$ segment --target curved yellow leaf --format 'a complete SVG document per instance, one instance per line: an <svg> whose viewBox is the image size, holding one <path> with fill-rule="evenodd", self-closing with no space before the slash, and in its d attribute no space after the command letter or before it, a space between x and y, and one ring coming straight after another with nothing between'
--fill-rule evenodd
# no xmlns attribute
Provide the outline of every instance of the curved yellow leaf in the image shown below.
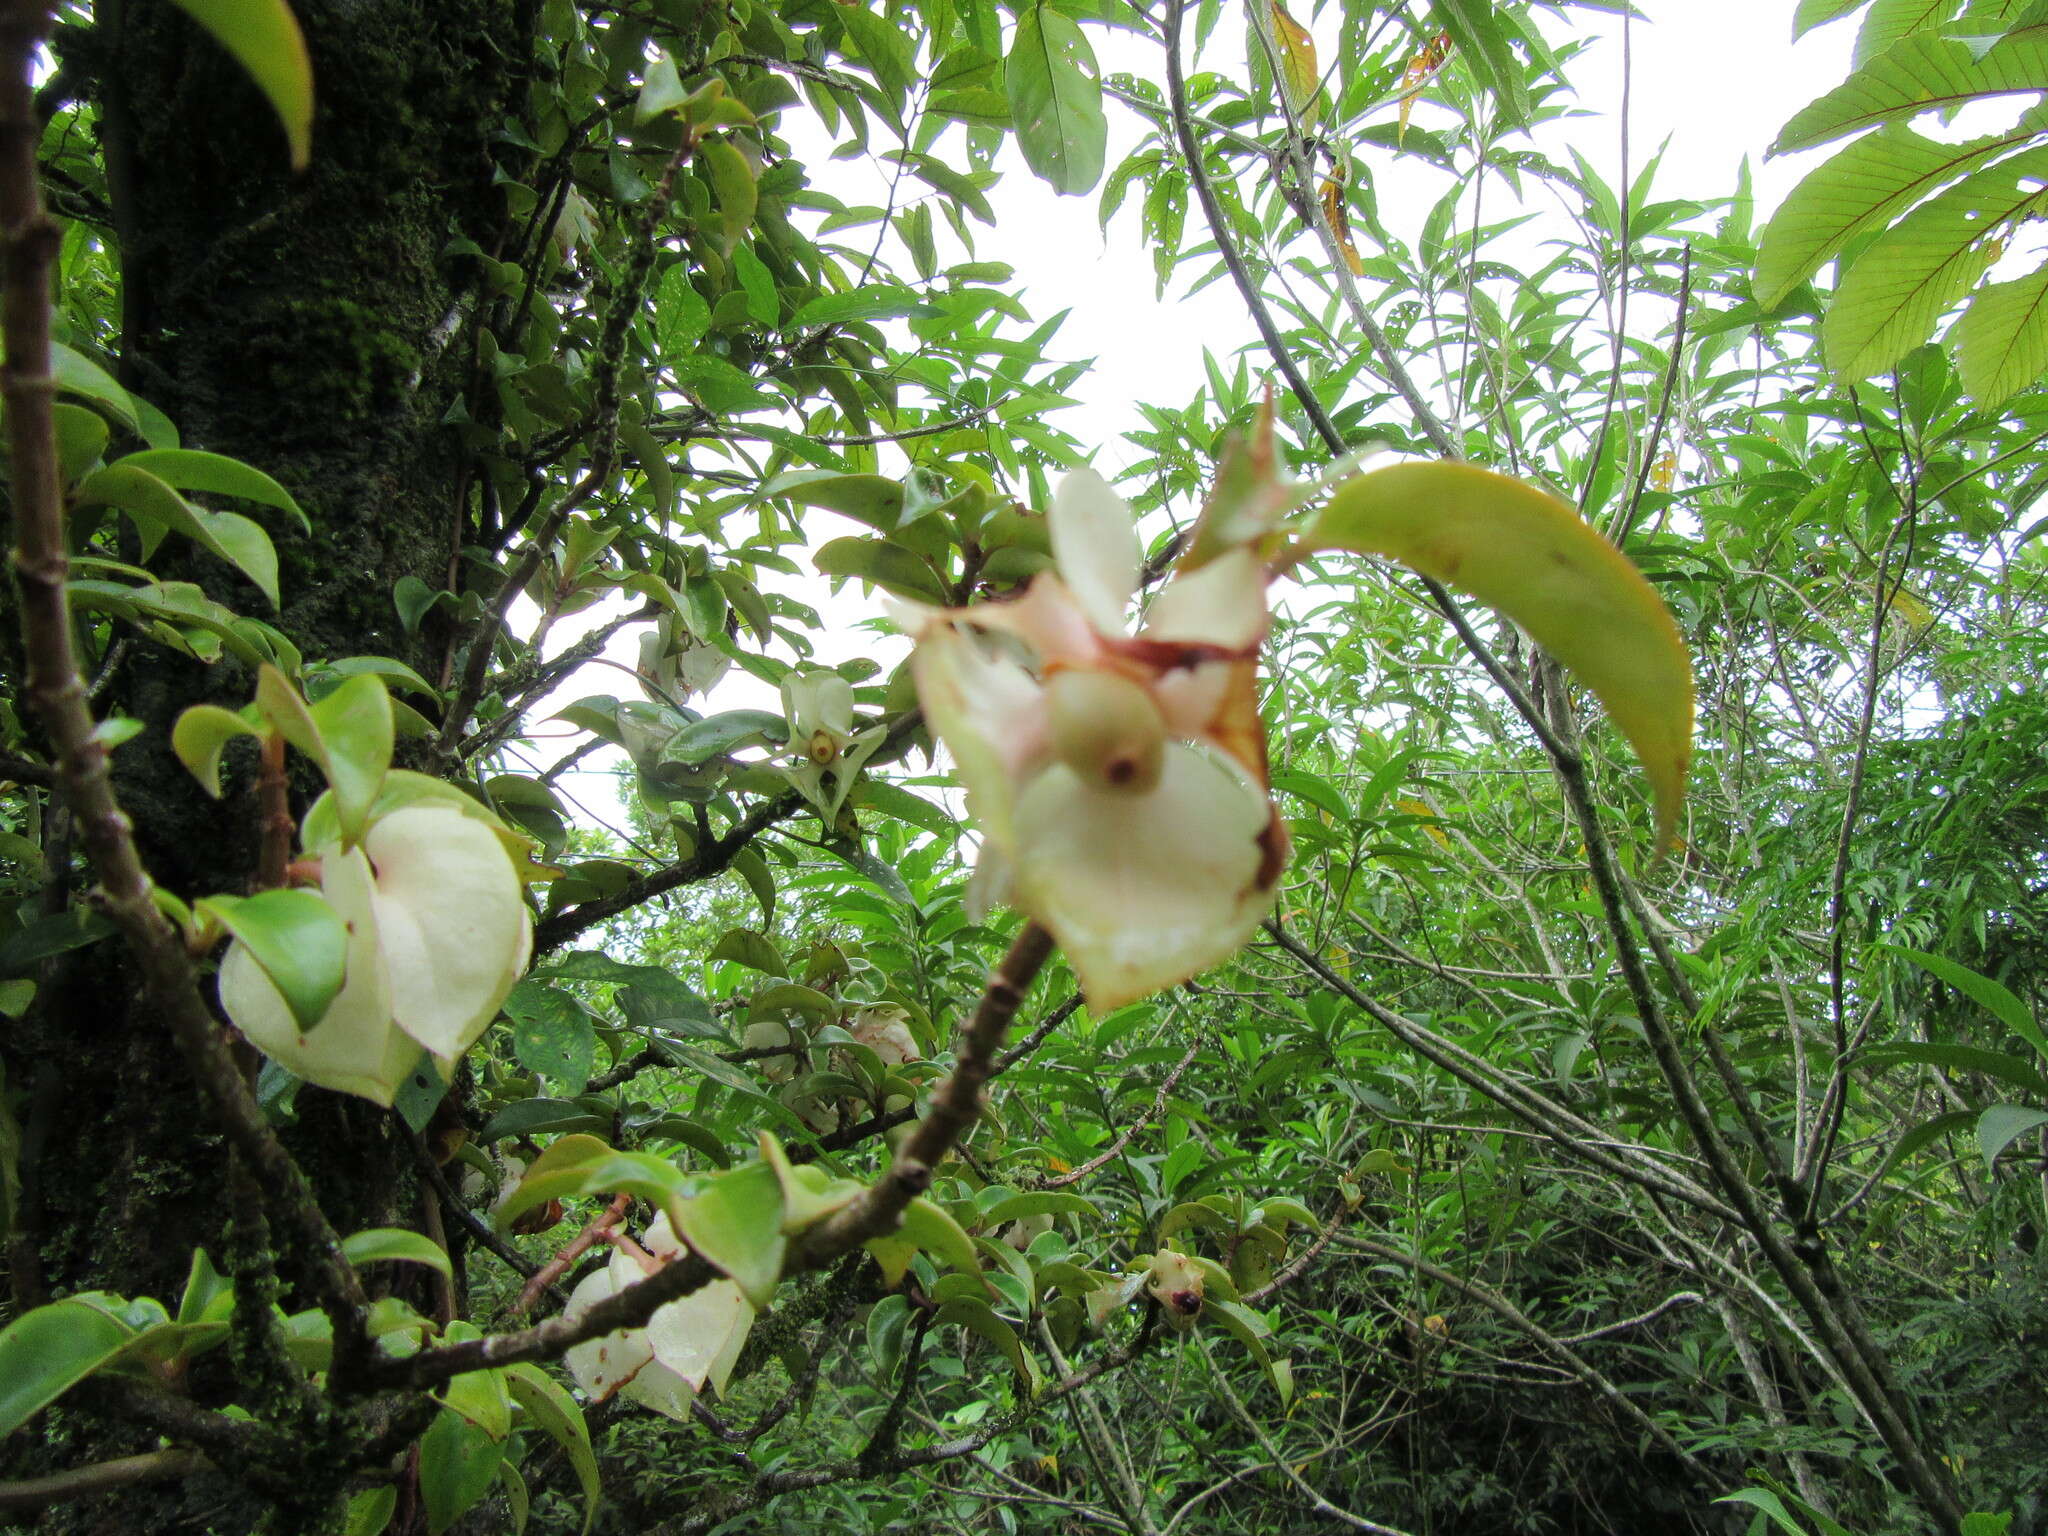
<svg viewBox="0 0 2048 1536"><path fill-rule="evenodd" d="M287 135L293 169L303 169L309 161L313 112L312 68L305 41L286 0L175 0L179 5L237 59L272 105Z"/></svg>
<svg viewBox="0 0 2048 1536"><path fill-rule="evenodd" d="M1468 464L1442 462L1388 466L1340 484L1304 533L1300 553L1339 548L1391 557L1436 580L1461 589L1506 615L1590 688L1635 750L1652 784L1659 856L1673 840L1691 751L1694 693L1689 656L1672 615L1636 567L1567 505L1535 487Z"/></svg>

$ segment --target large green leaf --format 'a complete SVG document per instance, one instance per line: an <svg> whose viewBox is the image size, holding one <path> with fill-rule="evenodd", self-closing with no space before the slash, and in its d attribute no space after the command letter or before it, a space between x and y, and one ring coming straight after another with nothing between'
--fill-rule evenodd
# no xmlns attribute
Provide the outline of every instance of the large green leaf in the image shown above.
<svg viewBox="0 0 2048 1536"><path fill-rule="evenodd" d="M672 1222L693 1250L734 1280L748 1300L760 1308L772 1302L786 1252L781 1184L769 1163L750 1163L717 1176L705 1189L671 1209Z"/></svg>
<svg viewBox="0 0 2048 1536"><path fill-rule="evenodd" d="M290 513L305 531L311 532L310 520L287 490L269 475L234 458L209 452L179 448L147 449L123 456L120 462L129 467L145 470L177 489L228 496L275 508Z"/></svg>
<svg viewBox="0 0 2048 1536"><path fill-rule="evenodd" d="M1821 338L1828 367L1842 377L1857 380L1885 370L1929 337L1940 317L1968 291L1999 253L2001 239L2017 220L2040 212L2048 198L2034 183L2048 171L2048 145L2022 152L1977 173L1921 205L1864 249L1844 278L1824 319Z"/></svg>
<svg viewBox="0 0 2048 1536"><path fill-rule="evenodd" d="M1886 945L1882 949L1906 959L1969 998L2034 1047L2048 1064L2048 1039L2024 1002L2001 984L1945 957L1902 946Z"/></svg>
<svg viewBox="0 0 2048 1536"><path fill-rule="evenodd" d="M1982 405L1993 406L2048 375L2048 264L2027 276L1984 287L1973 296L1951 334L1956 347L1958 372L1964 386Z"/></svg>
<svg viewBox="0 0 2048 1536"><path fill-rule="evenodd" d="M429 1427L419 1445L419 1487L431 1536L440 1536L489 1491L503 1457L504 1445L451 1409L443 1407Z"/></svg>
<svg viewBox="0 0 2048 1536"><path fill-rule="evenodd" d="M594 1518L601 1487L598 1469L587 1424L582 1411L571 1395L536 1365L522 1362L507 1368L507 1384L514 1401L525 1411L531 1421L560 1445L568 1457L584 1495L585 1515L583 1530L587 1532Z"/></svg>
<svg viewBox="0 0 2048 1536"><path fill-rule="evenodd" d="M293 168L302 169L310 159L313 106L313 71L305 42L286 0L175 0L236 58L268 99L285 129Z"/></svg>
<svg viewBox="0 0 2048 1536"><path fill-rule="evenodd" d="M2048 1110L2026 1106L2003 1104L1986 1108L1978 1118L1977 1133L1980 1150L1988 1172L1994 1166L1999 1155L2018 1137L2044 1125L2048 1125Z"/></svg>
<svg viewBox="0 0 2048 1536"><path fill-rule="evenodd" d="M1399 464L1357 476L1341 484L1302 534L1302 552L1339 548L1395 558L1424 574L1469 592L1519 625L1594 692L1641 760L1654 792L1658 847L1667 847L1675 834L1691 752L1694 697L1689 654L1669 610L1635 566L1570 507L1536 487L1464 463Z"/></svg>
<svg viewBox="0 0 2048 1536"><path fill-rule="evenodd" d="M1898 43L1793 117L1770 148L1773 155L1811 147L1883 123L1909 119L1923 112L1957 107L1987 96L2040 93L2048 79L2048 41L2020 37L1979 61L1967 45L1933 34L1919 34Z"/></svg>
<svg viewBox="0 0 2048 1536"><path fill-rule="evenodd" d="M81 1380L114 1360L135 1339L137 1331L88 1299L73 1297L28 1311L0 1331L0 1437L4 1437Z"/></svg>
<svg viewBox="0 0 2048 1536"><path fill-rule="evenodd" d="M159 476L123 460L85 477L71 493L78 505L103 505L117 508L134 520L150 547L167 531L179 532L242 571L276 608L279 597L277 556L268 534L254 521L233 512L214 512L195 507Z"/></svg>
<svg viewBox="0 0 2048 1536"><path fill-rule="evenodd" d="M1924 137L1901 125L1893 125L1850 144L1805 176L1786 198L1761 233L1752 290L1760 306L1771 309L1855 236L1879 227L1922 198L2033 136L2038 129L2029 127L1960 144L1945 144Z"/></svg>
<svg viewBox="0 0 2048 1536"><path fill-rule="evenodd" d="M352 1264L359 1265L375 1262L405 1262L423 1265L452 1276L452 1266L448 1253L436 1242L422 1234L401 1228L374 1228L357 1232L342 1241L342 1251Z"/></svg>
<svg viewBox="0 0 2048 1536"><path fill-rule="evenodd" d="M1032 171L1062 194L1077 195L1091 191L1103 172L1108 129L1102 112L1099 70L1091 47L1077 24L1041 0L1020 14L1004 70L1019 148Z"/></svg>

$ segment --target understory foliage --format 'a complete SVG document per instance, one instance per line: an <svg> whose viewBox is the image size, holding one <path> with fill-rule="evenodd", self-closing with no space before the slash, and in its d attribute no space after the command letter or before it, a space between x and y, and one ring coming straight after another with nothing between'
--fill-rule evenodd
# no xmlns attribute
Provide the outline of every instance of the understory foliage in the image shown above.
<svg viewBox="0 0 2048 1536"><path fill-rule="evenodd" d="M1785 27L1860 27L1854 74L1786 126L1780 147L1836 146L1774 216L1738 185L1673 188L1578 104L1589 38L1647 24L1595 0L1230 0L533 0L504 6L379 0L3 0L0 153L14 563L0 710L0 1530L1204 1532L2048 1532L2048 640L2048 338L2034 258L2048 5L1801 0ZM1107 241L1151 256L1158 301L1215 288L1243 308L1198 379L1156 378L1117 453L1073 406L1101 347L1018 298L1004 191L1026 175L1096 202ZM2011 107L1965 145L1940 111Z"/></svg>

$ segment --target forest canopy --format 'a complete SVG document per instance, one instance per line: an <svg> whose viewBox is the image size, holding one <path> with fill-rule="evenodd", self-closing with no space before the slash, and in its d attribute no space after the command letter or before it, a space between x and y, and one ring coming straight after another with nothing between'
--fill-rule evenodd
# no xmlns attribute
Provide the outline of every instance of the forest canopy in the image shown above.
<svg viewBox="0 0 2048 1536"><path fill-rule="evenodd" d="M1845 69L1771 132L1801 173L1774 205L1751 178L1686 186L1585 103L1594 45L1655 24L1621 0L0 0L0 373L12 578L0 607L0 1530L329 1533L1264 1532L2048 1533L2048 705L2041 701L2048 478L2048 6L2028 0L1797 0L1782 29L1854 37ZM1020 284L1022 180L1093 207L1108 249L1150 262L1129 307L1227 302L1247 343L1209 336L1199 379L1156 369L1117 443L1081 435L1094 349Z"/></svg>

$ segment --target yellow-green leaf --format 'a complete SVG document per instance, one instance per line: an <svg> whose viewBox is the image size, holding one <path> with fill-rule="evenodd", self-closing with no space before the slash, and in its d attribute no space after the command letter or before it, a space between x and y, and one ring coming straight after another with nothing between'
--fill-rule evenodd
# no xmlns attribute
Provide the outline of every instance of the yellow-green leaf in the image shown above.
<svg viewBox="0 0 2048 1536"><path fill-rule="evenodd" d="M1293 18L1278 0L1273 0L1270 13L1279 55L1279 75L1284 86L1288 103L1305 124L1313 124L1320 115L1317 100L1320 72L1313 36Z"/></svg>
<svg viewBox="0 0 2048 1536"><path fill-rule="evenodd" d="M293 169L304 169L310 158L314 80L306 43L286 0L175 0L243 66L275 110L287 135Z"/></svg>
<svg viewBox="0 0 2048 1536"><path fill-rule="evenodd" d="M1519 625L1595 694L1642 761L1654 792L1658 852L1668 847L1675 832L1691 750L1694 696L1689 657L1674 619L1643 575L1569 506L1532 486L1465 463L1398 464L1358 476L1340 485L1304 534L1302 552L1338 548L1390 557L1481 600Z"/></svg>
<svg viewBox="0 0 2048 1536"><path fill-rule="evenodd" d="M1982 404L1993 405L2038 381L2048 369L2048 264L2025 277L1985 287L1975 295L1953 330L1959 373L1964 387Z"/></svg>

